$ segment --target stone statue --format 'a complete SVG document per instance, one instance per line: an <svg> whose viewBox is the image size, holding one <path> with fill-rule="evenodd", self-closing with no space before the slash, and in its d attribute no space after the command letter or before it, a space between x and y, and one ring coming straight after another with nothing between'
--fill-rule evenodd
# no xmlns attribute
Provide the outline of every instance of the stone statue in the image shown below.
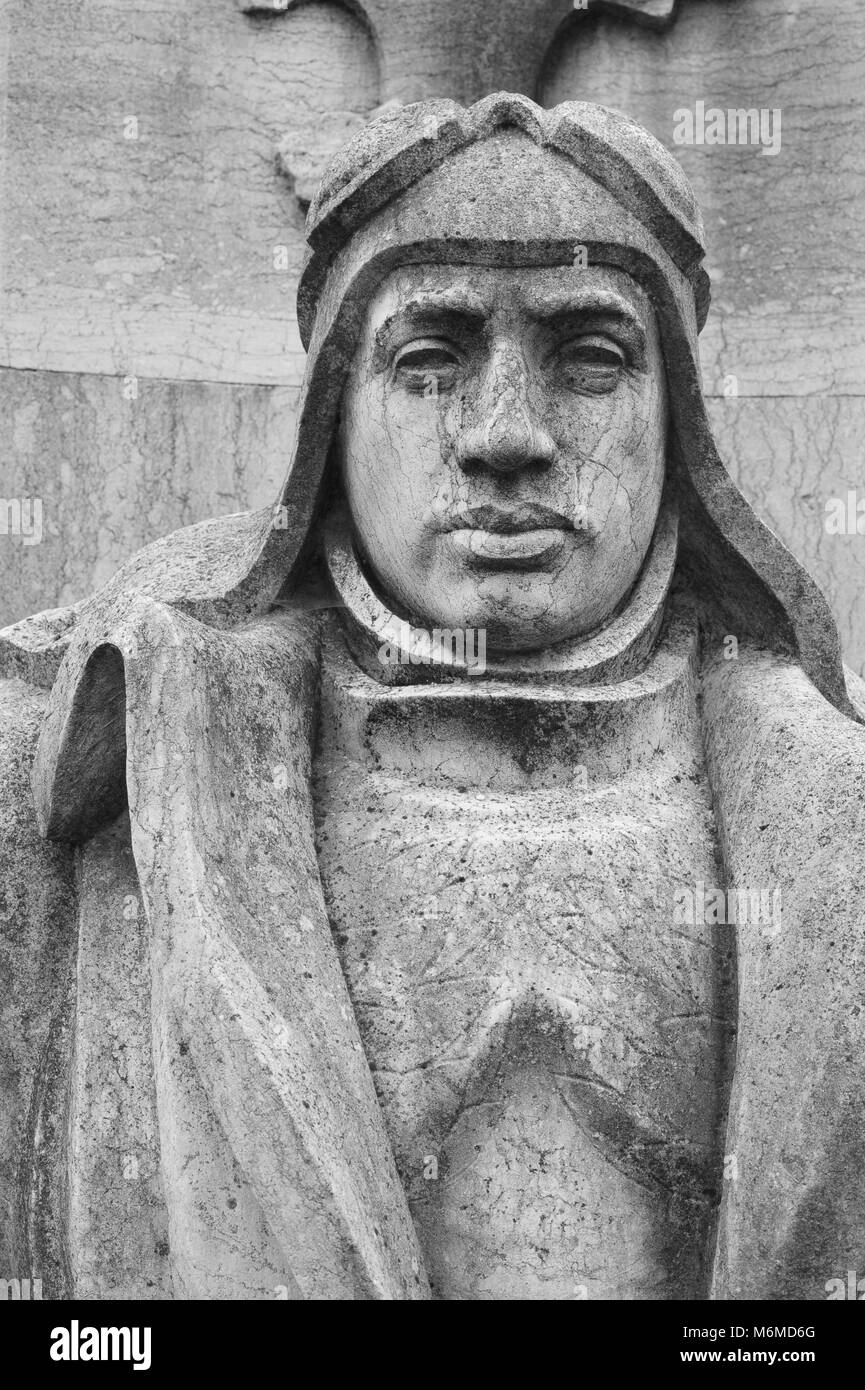
<svg viewBox="0 0 865 1390"><path fill-rule="evenodd" d="M372 117L394 104L412 103L432 97L447 97L466 105L499 88L528 93L537 91L548 56L556 51L566 33L603 14L612 13L620 21L658 30L670 29L676 18L679 0L498 0L494 6L474 4L459 0L367 0L352 0L350 11L359 35L366 34L375 54L377 100L369 110L322 109L316 93L315 104L299 103L291 112L277 150L277 167L289 180L301 206L306 208L334 150ZM259 27L264 13L277 23L297 9L334 9L329 0L236 0L240 9Z"/></svg>
<svg viewBox="0 0 865 1390"><path fill-rule="evenodd" d="M298 313L309 361L288 481L273 510L194 525L145 550L92 599L18 624L2 633L2 1012L0 1268L42 1279L46 1298L818 1299L864 1250L862 929L856 882L863 828L863 686L843 669L833 618L814 583L750 510L719 462L702 405L696 342L709 302L700 214L675 160L626 116L579 102L544 111L524 97L498 94L466 110L447 100L395 109L366 128L333 161L312 207Z"/></svg>

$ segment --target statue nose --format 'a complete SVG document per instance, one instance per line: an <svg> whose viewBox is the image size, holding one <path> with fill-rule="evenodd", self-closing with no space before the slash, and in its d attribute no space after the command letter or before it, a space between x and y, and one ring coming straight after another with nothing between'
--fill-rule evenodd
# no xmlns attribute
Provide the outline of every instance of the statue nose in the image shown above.
<svg viewBox="0 0 865 1390"><path fill-rule="evenodd" d="M518 372L516 381L513 373L494 372L484 394L486 407L459 439L456 452L459 465L464 472L490 471L502 474L510 474L527 469L538 471L549 469L556 460L557 450L554 440L534 419L527 399L527 384L524 370Z"/></svg>

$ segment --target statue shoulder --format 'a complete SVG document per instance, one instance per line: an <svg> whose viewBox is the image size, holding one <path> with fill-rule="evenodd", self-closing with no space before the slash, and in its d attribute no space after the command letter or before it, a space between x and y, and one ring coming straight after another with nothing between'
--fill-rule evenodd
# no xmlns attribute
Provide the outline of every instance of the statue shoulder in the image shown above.
<svg viewBox="0 0 865 1390"><path fill-rule="evenodd" d="M34 688L50 689L75 628L78 610L71 606L46 610L0 630L0 681L24 684Z"/></svg>
<svg viewBox="0 0 865 1390"><path fill-rule="evenodd" d="M200 616L204 620L217 619L220 625L249 617L250 596L245 583L273 522L270 508L211 519L180 529L144 547L121 566L111 579L91 596L71 606L46 610L0 630L0 678L17 678L36 687L50 689L71 642L84 625L98 627L100 614L110 612L125 593L133 591Z"/></svg>
<svg viewBox="0 0 865 1390"><path fill-rule="evenodd" d="M704 729L716 764L751 778L757 760L776 769L781 780L807 782L813 796L825 800L827 807L841 781L860 788L865 759L865 682L848 668L844 669L848 706L841 710L821 693L795 659L742 645L734 659L726 659L717 652L704 661L701 684ZM861 819L861 808L857 800L857 825Z"/></svg>

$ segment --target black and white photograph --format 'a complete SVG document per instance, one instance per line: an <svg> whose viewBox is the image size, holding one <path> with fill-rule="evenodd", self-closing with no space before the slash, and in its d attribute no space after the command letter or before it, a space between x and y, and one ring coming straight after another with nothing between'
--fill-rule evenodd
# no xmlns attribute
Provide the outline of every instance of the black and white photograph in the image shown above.
<svg viewBox="0 0 865 1390"><path fill-rule="evenodd" d="M215 1344L252 1317L263 1341L303 1335L298 1301L572 1302L582 1343L613 1343L659 1372L712 1362L822 1367L849 1317L813 1305L865 1300L865 656L865 4L860 0L39 0L6 0L0 21L0 1299L29 1373L175 1372L172 1323Z"/></svg>

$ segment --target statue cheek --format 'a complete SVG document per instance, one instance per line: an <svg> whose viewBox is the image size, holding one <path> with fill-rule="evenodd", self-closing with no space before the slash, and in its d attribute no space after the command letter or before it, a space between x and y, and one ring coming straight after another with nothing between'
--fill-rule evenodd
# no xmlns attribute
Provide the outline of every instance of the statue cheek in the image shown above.
<svg viewBox="0 0 865 1390"><path fill-rule="evenodd" d="M587 528L596 535L602 536L609 532L610 527L621 515L622 507L628 505L627 495L621 489L617 475L609 468L599 467L592 463L578 474L576 493L577 513L582 517Z"/></svg>
<svg viewBox="0 0 865 1390"><path fill-rule="evenodd" d="M571 412L565 424L569 449L576 457L594 460L620 474L631 466L635 476L642 476L657 465L663 467L665 452L666 428L663 397L647 384L648 389L640 390L625 386L603 397L584 398L581 407Z"/></svg>
<svg viewBox="0 0 865 1390"><path fill-rule="evenodd" d="M453 394L440 411L437 422L438 461L446 469L456 469L456 448L465 412L465 399Z"/></svg>
<svg viewBox="0 0 865 1390"><path fill-rule="evenodd" d="M426 458L432 453L438 455L440 438L442 433L442 410L438 400L396 389L389 389L376 407L374 433L380 450L387 455L403 461L403 465L407 470L418 460Z"/></svg>
<svg viewBox="0 0 865 1390"><path fill-rule="evenodd" d="M620 457L623 448L632 431L632 416L630 404L614 393L602 398L580 398L564 410L559 411L551 432L565 454L579 460L604 460Z"/></svg>

